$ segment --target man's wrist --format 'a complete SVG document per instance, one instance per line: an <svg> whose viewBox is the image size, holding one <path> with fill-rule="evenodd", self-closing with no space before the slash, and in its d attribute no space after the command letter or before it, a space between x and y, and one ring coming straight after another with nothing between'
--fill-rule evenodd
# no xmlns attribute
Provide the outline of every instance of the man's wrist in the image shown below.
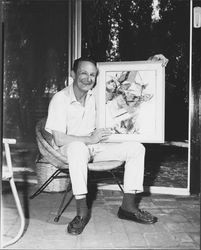
<svg viewBox="0 0 201 250"><path fill-rule="evenodd" d="M93 144L92 135L88 136L86 136L86 144Z"/></svg>

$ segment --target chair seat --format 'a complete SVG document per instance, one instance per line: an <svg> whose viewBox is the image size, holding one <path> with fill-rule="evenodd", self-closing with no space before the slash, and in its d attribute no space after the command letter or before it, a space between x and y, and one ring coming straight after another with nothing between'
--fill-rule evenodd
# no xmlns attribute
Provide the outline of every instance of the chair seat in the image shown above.
<svg viewBox="0 0 201 250"><path fill-rule="evenodd" d="M103 161L88 163L88 169L91 171L108 171L119 167L125 162L116 160L112 160L110 161ZM65 172L65 170L68 171L69 167L68 168L68 164L64 164L60 166L59 169Z"/></svg>
<svg viewBox="0 0 201 250"><path fill-rule="evenodd" d="M108 171L116 168L120 166L124 163L123 161L113 160L109 161L102 161L90 163L88 165L88 169L92 171Z"/></svg>

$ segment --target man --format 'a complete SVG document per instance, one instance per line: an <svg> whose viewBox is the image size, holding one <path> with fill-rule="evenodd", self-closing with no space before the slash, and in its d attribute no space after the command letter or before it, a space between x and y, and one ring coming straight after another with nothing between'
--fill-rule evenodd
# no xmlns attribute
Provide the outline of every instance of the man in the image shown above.
<svg viewBox="0 0 201 250"><path fill-rule="evenodd" d="M96 129L95 126L96 115L95 100L92 90L95 84L98 70L94 61L88 58L78 58L74 63L72 72L73 84L65 88L54 95L49 105L48 116L45 129L53 135L53 139L54 147L67 157L69 165L69 169L72 185L72 189L76 202L77 213L74 219L68 225L67 230L69 234L77 235L81 233L90 219L90 213L87 204L86 198L87 192L87 165L90 160L97 161L118 160L125 161L124 182L124 192L122 204L118 212L118 218L123 219L130 220L146 224L151 224L156 222L157 218L149 213L138 208L135 202L136 193L143 192L144 162L145 148L141 143L135 142L109 143L105 142L111 133L111 129ZM165 59L162 58L163 64Z"/></svg>

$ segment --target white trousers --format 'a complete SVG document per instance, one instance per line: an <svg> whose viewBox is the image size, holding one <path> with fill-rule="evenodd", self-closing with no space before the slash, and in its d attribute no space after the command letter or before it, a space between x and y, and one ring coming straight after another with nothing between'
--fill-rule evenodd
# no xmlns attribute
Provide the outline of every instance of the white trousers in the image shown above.
<svg viewBox="0 0 201 250"><path fill-rule="evenodd" d="M134 193L143 191L144 169L144 164L145 148L141 143L137 142L110 143L100 143L86 146L83 142L75 141L66 146L60 148L61 153L67 157L69 165L69 171L72 184L72 190L74 195L80 195L88 193L87 187L88 167L88 163L92 157L94 163L95 162L99 161L116 160L125 161L125 166L123 184L125 193Z"/></svg>

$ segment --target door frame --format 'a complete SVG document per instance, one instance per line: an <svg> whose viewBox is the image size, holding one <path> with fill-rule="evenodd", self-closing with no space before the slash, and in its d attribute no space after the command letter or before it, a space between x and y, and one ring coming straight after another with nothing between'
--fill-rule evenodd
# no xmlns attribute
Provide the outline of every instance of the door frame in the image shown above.
<svg viewBox="0 0 201 250"><path fill-rule="evenodd" d="M196 105L194 92L195 90L195 84L192 80L192 46L193 24L193 0L189 0L190 2L189 15L190 13L189 21L190 25L189 44L189 110L188 133L188 142L183 146L188 148L188 165L187 188L163 187L157 186L143 187L147 190L152 193L170 194L177 195L189 195L193 193L199 193L199 178L197 175L197 171L199 168L199 162L197 159L195 162L195 152L200 152L200 140L195 141L196 134L199 128L197 126L195 122L197 115L198 109ZM82 35L81 30L82 22L81 24L82 14L82 0L74 0L76 1L69 0L74 7L74 16L72 19L71 24L73 23L74 28L71 34L72 45L70 49L72 49L72 54L71 58L71 62L70 66L75 59L81 56L81 37ZM116 190L117 187L114 185L103 185L105 186L100 185L99 188L104 189Z"/></svg>

